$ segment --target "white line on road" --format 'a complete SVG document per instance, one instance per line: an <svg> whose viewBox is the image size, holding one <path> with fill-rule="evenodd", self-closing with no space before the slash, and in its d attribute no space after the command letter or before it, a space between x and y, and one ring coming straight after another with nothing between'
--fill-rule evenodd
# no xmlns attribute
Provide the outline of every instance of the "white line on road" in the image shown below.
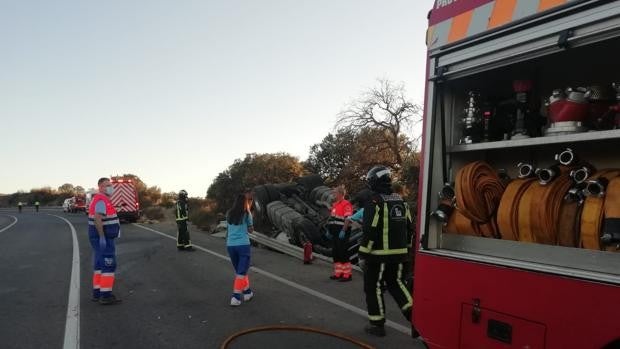
<svg viewBox="0 0 620 349"><path fill-rule="evenodd" d="M366 318L368 313L364 310L320 292L281 277L259 268L255 267L251 267L250 269L255 272L299 290L350 311ZM386 326L390 327L400 332L407 334L411 334L411 329L387 319ZM230 261L230 258L214 251L212 251L192 243L195 248L225 260ZM176 240L176 238L162 232L134 223L133 225L158 234L171 239Z"/></svg>
<svg viewBox="0 0 620 349"><path fill-rule="evenodd" d="M8 229L17 223L18 221L17 217L9 215L6 216L13 218L14 221L12 223L5 227L1 229L0 228L0 233Z"/></svg>
<svg viewBox="0 0 620 349"><path fill-rule="evenodd" d="M64 340L63 349L79 349L79 342L80 328L79 324L80 308L80 268L79 247L75 228L67 219L53 214L48 215L53 216L65 221L69 225L72 234L73 248L72 266L68 302Z"/></svg>

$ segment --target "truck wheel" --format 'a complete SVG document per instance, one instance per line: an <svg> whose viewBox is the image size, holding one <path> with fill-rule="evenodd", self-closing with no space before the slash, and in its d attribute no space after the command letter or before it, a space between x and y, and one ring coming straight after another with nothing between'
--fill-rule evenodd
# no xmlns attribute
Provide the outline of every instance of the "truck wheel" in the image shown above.
<svg viewBox="0 0 620 349"><path fill-rule="evenodd" d="M266 207L271 201L268 193L264 185L261 185L254 187L253 191L254 195L254 202L259 201L262 207Z"/></svg>
<svg viewBox="0 0 620 349"><path fill-rule="evenodd" d="M322 199L323 195L327 192L331 192L332 189L328 187L324 186L318 186L313 189L309 196L309 200L313 203Z"/></svg>
<svg viewBox="0 0 620 349"><path fill-rule="evenodd" d="M264 186L267 192L270 199L270 201L280 200L280 192L276 186L272 184L268 184Z"/></svg>
<svg viewBox="0 0 620 349"><path fill-rule="evenodd" d="M272 201L274 202L270 202L267 206L267 216L270 221L274 226L279 227L281 224L281 211L286 205L280 201Z"/></svg>
<svg viewBox="0 0 620 349"><path fill-rule="evenodd" d="M314 188L320 186L324 186L324 182L321 176L316 174L300 177L294 180L298 184L303 187L304 197L309 200L310 195Z"/></svg>

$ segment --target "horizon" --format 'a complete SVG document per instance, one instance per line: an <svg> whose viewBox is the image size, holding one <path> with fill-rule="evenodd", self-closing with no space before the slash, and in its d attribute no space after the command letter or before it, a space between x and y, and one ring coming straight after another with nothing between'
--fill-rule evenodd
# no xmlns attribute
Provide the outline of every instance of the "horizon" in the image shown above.
<svg viewBox="0 0 620 349"><path fill-rule="evenodd" d="M7 194L49 186L55 189L65 183L91 188L99 177L128 173L136 174L149 186L159 186L164 193L186 189L192 197L203 197L216 176L245 154L286 152L302 161L307 158L310 148L334 130L337 114L350 102L382 78L403 83L413 103L423 104L426 57L425 34L427 23L426 15L433 5L431 0L420 2L393 0L384 2L345 0L335 2L324 0L291 3L281 0L270 0L259 3L243 0L229 2L184 0L170 4L141 0L134 2L78 3L68 0L46 3L26 0L6 5L0 13L0 42L6 50L0 62L6 74L0 75L0 91L5 98L0 107L4 125L0 148L6 149L0 179L0 192Z"/></svg>

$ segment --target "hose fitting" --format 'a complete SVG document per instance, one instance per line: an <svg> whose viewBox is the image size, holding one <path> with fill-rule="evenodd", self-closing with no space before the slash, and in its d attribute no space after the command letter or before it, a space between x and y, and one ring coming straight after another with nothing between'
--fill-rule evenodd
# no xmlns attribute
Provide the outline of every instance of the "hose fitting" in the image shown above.
<svg viewBox="0 0 620 349"><path fill-rule="evenodd" d="M518 178L522 179L525 178L531 177L535 174L534 168L531 164L523 163L519 163L517 164L518 170Z"/></svg>
<svg viewBox="0 0 620 349"><path fill-rule="evenodd" d="M592 173L592 168L588 166L582 166L581 168L575 169L570 171L569 176L573 181L573 182L577 184L584 183L587 179Z"/></svg>
<svg viewBox="0 0 620 349"><path fill-rule="evenodd" d="M440 201L438 206L436 210L431 213L431 217L436 217L442 224L446 225L450 216L454 209L455 195L455 191L453 187L450 183L446 183L443 188L439 191L438 196Z"/></svg>
<svg viewBox="0 0 620 349"><path fill-rule="evenodd" d="M559 163L563 165L568 166L577 162L578 159L574 153L571 148L566 148L565 150L557 154L555 154L555 160L559 162Z"/></svg>
<svg viewBox="0 0 620 349"><path fill-rule="evenodd" d="M599 197L605 197L605 191L609 182L608 178L600 177L594 180L587 181L587 185L584 191L586 195L590 196Z"/></svg>
<svg viewBox="0 0 620 349"><path fill-rule="evenodd" d="M560 170L558 165L554 165L550 167L545 169L537 169L535 172L538 178L541 185L546 185L552 181L560 175Z"/></svg>

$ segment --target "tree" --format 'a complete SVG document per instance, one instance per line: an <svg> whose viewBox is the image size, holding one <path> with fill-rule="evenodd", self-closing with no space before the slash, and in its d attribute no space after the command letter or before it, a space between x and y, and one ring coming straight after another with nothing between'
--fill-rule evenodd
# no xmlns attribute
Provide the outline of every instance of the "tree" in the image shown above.
<svg viewBox="0 0 620 349"><path fill-rule="evenodd" d="M251 188L259 184L272 183L288 182L303 174L304 170L302 165L297 158L285 153L263 154L250 153L243 159L236 159L230 167L224 171L218 174L214 181L209 187L207 193L207 198L216 202L217 211L223 213L231 206L236 194L247 188Z"/></svg>
<svg viewBox="0 0 620 349"><path fill-rule="evenodd" d="M355 151L357 138L355 133L348 130L340 130L335 134L329 133L321 142L311 146L308 159L303 164L307 171L321 175L327 184L331 184L340 182L342 173L349 164Z"/></svg>
<svg viewBox="0 0 620 349"><path fill-rule="evenodd" d="M66 196L70 196L74 194L74 191L75 189L73 185L69 183L66 183L58 187L58 192L63 195Z"/></svg>
<svg viewBox="0 0 620 349"><path fill-rule="evenodd" d="M372 129L382 131L374 134L378 137L374 141L376 147L388 149L392 154L397 165L402 165L404 157L402 143L410 141L404 133L411 130L412 126L420 122L422 108L407 99L403 83L397 84L385 79L380 79L377 86L370 89L357 99L350 103L348 107L339 113L336 126L340 130L347 130L351 132L358 133L362 130Z"/></svg>

